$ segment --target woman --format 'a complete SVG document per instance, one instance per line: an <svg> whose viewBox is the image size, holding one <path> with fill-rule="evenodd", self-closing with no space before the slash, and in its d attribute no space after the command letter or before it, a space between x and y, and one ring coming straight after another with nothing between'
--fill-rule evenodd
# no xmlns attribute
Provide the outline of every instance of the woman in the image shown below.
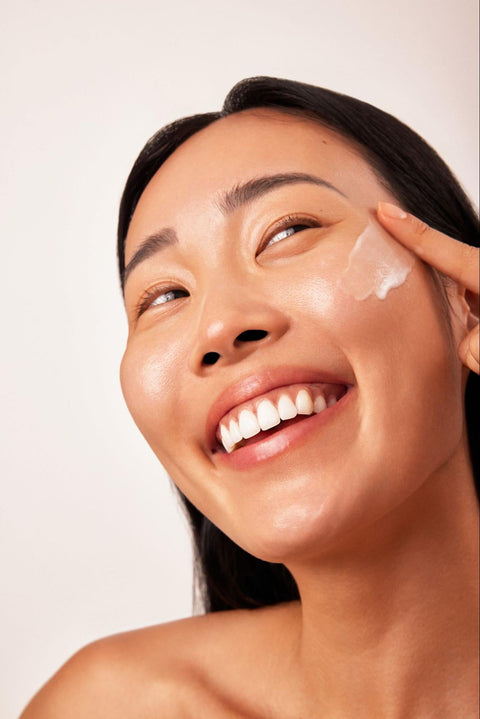
<svg viewBox="0 0 480 719"><path fill-rule="evenodd" d="M127 182L119 215L119 262L130 332L120 374L124 395L136 423L178 487L190 517L197 554L197 579L206 615L101 640L77 653L33 700L23 715L26 719L50 717L369 717L474 717L477 705L478 508L474 477L479 465L473 438L479 423L472 402L478 380L478 233L475 215L464 193L439 157L415 134L392 117L352 98L290 81L258 77L238 84L227 97L223 112L183 119L159 132L142 151Z"/></svg>

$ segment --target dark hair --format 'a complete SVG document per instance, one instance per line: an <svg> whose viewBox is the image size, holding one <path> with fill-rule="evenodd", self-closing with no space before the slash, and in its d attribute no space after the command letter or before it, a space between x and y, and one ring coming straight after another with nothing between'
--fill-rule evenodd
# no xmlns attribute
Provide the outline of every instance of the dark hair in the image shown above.
<svg viewBox="0 0 480 719"><path fill-rule="evenodd" d="M394 117L362 101L325 89L289 80L265 77L256 77L241 81L227 94L222 111L183 118L163 128L148 141L135 163L127 180L120 206L118 230L118 262L123 287L125 240L131 217L145 187L161 165L186 139L220 118L253 108L269 108L310 118L331 129L355 144L383 182L405 209L435 228L469 245L479 246L478 220L470 201L451 171L434 150L418 135ZM196 585L204 610L210 612L229 609L259 607L299 598L294 578L283 565L265 562L244 551L207 519L183 494L179 492L191 524L196 556L195 567ZM480 459L477 441L479 424L477 405L479 377L470 372L466 390L466 415L471 456L477 487L480 483Z"/></svg>

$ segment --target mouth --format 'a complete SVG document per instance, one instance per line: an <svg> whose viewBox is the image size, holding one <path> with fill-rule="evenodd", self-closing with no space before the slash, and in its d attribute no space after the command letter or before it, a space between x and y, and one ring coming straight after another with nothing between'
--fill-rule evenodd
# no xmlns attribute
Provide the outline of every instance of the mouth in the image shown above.
<svg viewBox="0 0 480 719"><path fill-rule="evenodd" d="M245 447L260 443L274 435L294 425L303 422L323 413L328 413L347 393L351 385L344 383L308 382L310 383L296 383L277 387L233 407L220 418L215 431L215 445L212 449L213 453L232 454Z"/></svg>

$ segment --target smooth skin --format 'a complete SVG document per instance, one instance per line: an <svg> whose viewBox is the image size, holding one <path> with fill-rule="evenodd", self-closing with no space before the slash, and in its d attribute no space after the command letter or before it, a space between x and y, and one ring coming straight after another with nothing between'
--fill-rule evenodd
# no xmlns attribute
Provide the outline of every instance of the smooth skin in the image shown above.
<svg viewBox="0 0 480 719"><path fill-rule="evenodd" d="M136 423L181 490L242 547L272 561L284 561L297 580L302 600L268 608L217 613L106 638L82 649L52 678L26 709L21 719L197 718L290 719L410 719L476 717L478 697L478 511L462 415L462 391L469 369L478 369L477 252L405 215L357 151L345 140L312 122L269 111L255 111L224 118L187 141L168 160L147 187L134 214L127 241L127 263L149 233L173 226L179 241L131 272L125 295L130 332L122 368L122 388ZM288 449L243 471L212 451L204 436L211 400L235 383L280 364L327 368L352 382L350 402L329 421ZM359 302L343 294L338 282L359 232L369 219L419 257L406 282L381 301L374 298ZM262 175L293 171L316 174L337 187L341 193L301 183L277 189L225 215L217 199L234 185ZM452 279L447 292L453 306L467 299L472 309L467 325L452 312L453 337L447 326L444 309L427 263ZM267 247L268 229L281 216L297 212L310 217L311 225ZM138 319L135 310L147 290L166 282L182 291L148 307ZM264 329L268 336L260 342L239 343L238 334L248 329ZM220 358L214 366L201 363L206 353L216 351Z"/></svg>
<svg viewBox="0 0 480 719"><path fill-rule="evenodd" d="M431 228L419 219L388 203L379 203L378 214L379 219L392 236L413 252L421 259L466 289L470 294L471 323L472 327L465 336L458 348L459 357L465 365L479 375L479 329L478 316L479 294L479 249L457 241Z"/></svg>

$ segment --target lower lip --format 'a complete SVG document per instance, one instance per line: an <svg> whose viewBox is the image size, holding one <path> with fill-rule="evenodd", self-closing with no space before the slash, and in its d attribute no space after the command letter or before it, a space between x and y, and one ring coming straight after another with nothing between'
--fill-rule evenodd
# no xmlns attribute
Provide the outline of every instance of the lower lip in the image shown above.
<svg viewBox="0 0 480 719"><path fill-rule="evenodd" d="M353 387L348 389L344 396L331 407L324 410L318 414L312 415L297 423L284 428L264 439L240 448L230 453L218 453L215 457L221 464L235 469L246 470L262 462L272 459L290 449L296 448L308 439L309 435L331 421L348 406L354 393Z"/></svg>

